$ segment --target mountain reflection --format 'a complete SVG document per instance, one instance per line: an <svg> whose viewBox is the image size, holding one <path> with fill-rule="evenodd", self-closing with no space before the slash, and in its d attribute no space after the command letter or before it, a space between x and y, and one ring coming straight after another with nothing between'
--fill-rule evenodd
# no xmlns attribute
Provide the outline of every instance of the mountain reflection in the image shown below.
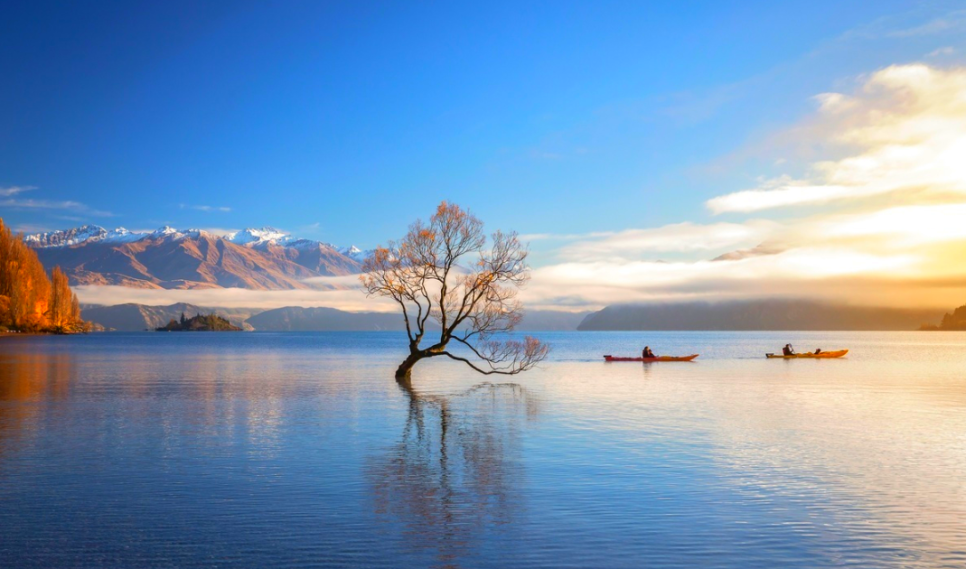
<svg viewBox="0 0 966 569"><path fill-rule="evenodd" d="M484 382L452 396L420 394L407 383L399 383L409 400L408 416L399 442L369 465L367 473L378 514L402 524L407 544L412 548L428 552L435 557L437 567L458 567L458 561L476 541L487 541L481 534L499 531L500 525L510 523L524 509L523 476L520 443L523 424L537 415L537 402L524 387L513 383L496 384Z"/></svg>

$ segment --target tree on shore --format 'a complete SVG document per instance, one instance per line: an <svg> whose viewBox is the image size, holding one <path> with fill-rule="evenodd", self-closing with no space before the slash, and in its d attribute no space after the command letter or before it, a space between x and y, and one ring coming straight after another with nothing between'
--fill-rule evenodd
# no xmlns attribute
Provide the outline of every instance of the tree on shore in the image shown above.
<svg viewBox="0 0 966 569"><path fill-rule="evenodd" d="M945 313L939 325L923 324L919 330L966 331L966 305L957 308L951 313Z"/></svg>
<svg viewBox="0 0 966 569"><path fill-rule="evenodd" d="M517 299L518 289L529 280L529 268L526 264L527 252L515 233L494 232L488 241L480 220L459 206L442 202L427 224L417 219L400 242L390 242L387 247L377 248L364 264L361 280L369 295L389 297L400 306L408 338L409 354L396 370L396 380L408 380L416 363L423 359L441 356L463 362L480 373L512 375L528 370L547 357L549 346L529 336L521 340L503 337L515 328L523 314L522 305ZM459 353L448 349L451 342L459 346Z"/></svg>
<svg viewBox="0 0 966 569"><path fill-rule="evenodd" d="M0 218L0 327L26 332L66 332L87 330L87 324L81 320L78 301L69 287L67 276L56 266L49 279L35 252L26 245L20 236L15 236Z"/></svg>

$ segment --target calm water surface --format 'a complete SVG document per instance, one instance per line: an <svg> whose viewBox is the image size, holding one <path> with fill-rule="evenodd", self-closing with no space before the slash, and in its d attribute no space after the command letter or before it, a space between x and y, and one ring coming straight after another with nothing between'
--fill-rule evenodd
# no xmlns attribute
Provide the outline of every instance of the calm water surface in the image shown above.
<svg viewBox="0 0 966 569"><path fill-rule="evenodd" d="M400 388L390 376L401 356L399 335L390 333L100 334L78 337L0 337L0 566L7 567L761 567L966 567L966 333L543 333L555 347L551 360L534 372L510 378L480 376L454 362L423 362L415 369L413 391ZM697 362L672 364L602 363L603 353L634 355L646 342L659 353L702 353ZM801 350L851 348L847 359L824 361L764 360L763 355L790 341Z"/></svg>

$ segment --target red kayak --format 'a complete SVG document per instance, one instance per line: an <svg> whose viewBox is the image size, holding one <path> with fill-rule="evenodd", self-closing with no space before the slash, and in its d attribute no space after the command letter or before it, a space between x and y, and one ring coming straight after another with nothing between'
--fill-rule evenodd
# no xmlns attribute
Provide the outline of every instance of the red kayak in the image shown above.
<svg viewBox="0 0 966 569"><path fill-rule="evenodd" d="M660 356L651 358L635 357L620 357L609 355L603 355L605 361L610 362L682 362L691 361L698 357L699 353L687 356Z"/></svg>

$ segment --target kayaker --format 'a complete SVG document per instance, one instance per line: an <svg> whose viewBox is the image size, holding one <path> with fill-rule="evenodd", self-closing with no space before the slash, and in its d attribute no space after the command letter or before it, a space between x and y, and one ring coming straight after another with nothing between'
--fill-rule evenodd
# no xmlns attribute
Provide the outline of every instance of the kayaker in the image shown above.
<svg viewBox="0 0 966 569"><path fill-rule="evenodd" d="M642 357L645 358L654 358L656 357L649 347L650 346L645 346L645 347L642 352Z"/></svg>
<svg viewBox="0 0 966 569"><path fill-rule="evenodd" d="M814 353L817 355L821 353L823 351L819 348L817 349L816 349Z"/></svg>
<svg viewBox="0 0 966 569"><path fill-rule="evenodd" d="M786 344L782 351L784 356L790 356L795 355L794 349L793 348L791 344Z"/></svg>

